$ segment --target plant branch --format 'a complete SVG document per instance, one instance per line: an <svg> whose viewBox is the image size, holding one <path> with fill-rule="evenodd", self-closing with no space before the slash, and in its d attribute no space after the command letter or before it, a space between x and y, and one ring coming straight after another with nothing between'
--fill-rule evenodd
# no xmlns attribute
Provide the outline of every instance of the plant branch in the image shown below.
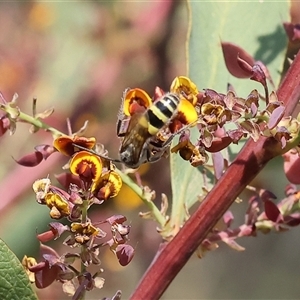
<svg viewBox="0 0 300 300"><path fill-rule="evenodd" d="M115 171L119 174L122 180L122 182L129 186L141 199L143 202L149 209L151 213L152 218L158 223L161 228L165 225L166 221L165 217L162 214L152 200L150 196L152 195L148 194L145 194L144 190L138 185L127 175L120 171L121 170L116 169Z"/></svg>
<svg viewBox="0 0 300 300"><path fill-rule="evenodd" d="M256 142L249 140L225 173L207 196L195 213L191 217L170 243L164 245L153 261L151 265L144 275L135 291L131 296L130 300L151 299L159 299L163 293L213 227L234 201L255 176L261 171L268 161L269 161L280 153L281 145L272 138L266 138L262 137ZM279 89L277 94L280 101L283 101L286 107L285 115L290 115L298 102L300 97L300 54L298 53Z"/></svg>

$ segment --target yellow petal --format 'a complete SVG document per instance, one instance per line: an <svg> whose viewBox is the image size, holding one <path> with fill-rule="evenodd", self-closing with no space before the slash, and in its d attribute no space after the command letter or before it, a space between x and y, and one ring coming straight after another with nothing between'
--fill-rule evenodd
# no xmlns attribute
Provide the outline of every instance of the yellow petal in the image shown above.
<svg viewBox="0 0 300 300"><path fill-rule="evenodd" d="M177 94L182 95L187 99L195 106L197 102L197 96L199 92L195 83L191 81L189 77L183 76L179 76L175 78L171 84L170 91Z"/></svg>
<svg viewBox="0 0 300 300"><path fill-rule="evenodd" d="M195 108L189 101L185 99L181 99L181 100L178 106L178 116L177 118L184 124L194 124L195 126L197 119L198 121L198 115Z"/></svg>
<svg viewBox="0 0 300 300"><path fill-rule="evenodd" d="M138 108L137 106L147 108L151 106L152 105L152 101L149 95L144 90L137 88L133 89L128 90L125 96L124 103L123 111L126 116L130 116L135 113L136 113Z"/></svg>
<svg viewBox="0 0 300 300"><path fill-rule="evenodd" d="M52 193L48 193L45 197L45 203L51 210L51 214L50 212L51 217L55 218L55 219L67 216L71 215L70 214L70 208L68 202L59 195L57 194Z"/></svg>
<svg viewBox="0 0 300 300"><path fill-rule="evenodd" d="M70 171L75 175L81 176L86 177L84 178L90 177L92 181L96 181L100 178L102 171L102 163L101 158L97 156L86 151L80 151L75 154L72 159L70 163Z"/></svg>
<svg viewBox="0 0 300 300"><path fill-rule="evenodd" d="M95 186L96 194L105 199L111 198L117 196L122 186L122 181L120 176L115 171L111 170L101 176L101 177ZM98 194L100 193L101 195Z"/></svg>
<svg viewBox="0 0 300 300"><path fill-rule="evenodd" d="M96 140L94 137L89 138L83 137L73 136L75 137L67 136L60 136L54 140L53 145L59 152L67 156L72 156L76 151L77 153L78 149L76 149L76 145L78 145L84 147L88 149L92 149L95 146Z"/></svg>

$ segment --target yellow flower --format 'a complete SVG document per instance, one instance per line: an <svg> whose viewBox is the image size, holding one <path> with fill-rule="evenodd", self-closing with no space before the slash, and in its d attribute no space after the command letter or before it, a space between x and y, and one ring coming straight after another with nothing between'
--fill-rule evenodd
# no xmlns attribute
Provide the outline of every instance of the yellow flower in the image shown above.
<svg viewBox="0 0 300 300"><path fill-rule="evenodd" d="M131 116L136 113L139 112L143 112L144 110L152 105L152 101L149 95L144 90L137 88L133 89L130 89L126 92L124 100L123 111L126 116Z"/></svg>
<svg viewBox="0 0 300 300"><path fill-rule="evenodd" d="M209 102L208 103L204 103L201 107L201 114L203 115L203 119L205 120L208 125L213 125L218 123L222 121L222 118L225 114L225 110L223 106L218 104L214 104Z"/></svg>
<svg viewBox="0 0 300 300"><path fill-rule="evenodd" d="M45 203L50 209L51 210L50 213L51 218L55 219L59 219L70 215L70 209L68 201L58 194L53 193L49 192L45 197Z"/></svg>
<svg viewBox="0 0 300 300"><path fill-rule="evenodd" d="M50 179L48 178L44 178L42 179L36 180L33 184L33 189L36 194L37 203L44 204L44 201L45 197L49 191L51 183Z"/></svg>
<svg viewBox="0 0 300 300"><path fill-rule="evenodd" d="M119 192L122 186L122 181L120 176L115 171L111 170L102 175L99 179L97 183L95 184L94 193L97 198L106 200L109 198L116 197Z"/></svg>
<svg viewBox="0 0 300 300"><path fill-rule="evenodd" d="M199 92L195 83L191 81L188 77L184 76L179 76L175 78L171 84L170 91L179 95L183 95L183 97L187 99L194 106L195 106L197 102L197 96Z"/></svg>
<svg viewBox="0 0 300 300"><path fill-rule="evenodd" d="M70 163L70 170L74 175L78 175L81 179L86 181L89 182L94 182L98 181L101 175L102 171L102 163L101 158L97 156L86 151L80 151L75 154L72 159Z"/></svg>
<svg viewBox="0 0 300 300"><path fill-rule="evenodd" d="M31 283L34 283L35 281L35 274L28 269L34 266L37 265L36 259L32 257L28 257L25 255L22 260L22 264L29 279Z"/></svg>
<svg viewBox="0 0 300 300"><path fill-rule="evenodd" d="M95 227L90 223L84 223L86 224L80 223L75 222L71 224L71 233L72 231L75 235L75 241L80 244L84 244L90 240L90 237L95 236L96 236L100 233L100 229Z"/></svg>

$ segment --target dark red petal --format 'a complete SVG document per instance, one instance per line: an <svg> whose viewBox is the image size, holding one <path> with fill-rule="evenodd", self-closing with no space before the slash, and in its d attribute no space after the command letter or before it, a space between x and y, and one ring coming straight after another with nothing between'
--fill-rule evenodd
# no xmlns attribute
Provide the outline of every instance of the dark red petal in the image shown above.
<svg viewBox="0 0 300 300"><path fill-rule="evenodd" d="M268 219L272 221L277 223L283 219L281 213L276 204L269 200L265 200L264 203L265 213Z"/></svg>
<svg viewBox="0 0 300 300"><path fill-rule="evenodd" d="M218 152L230 145L232 141L232 138L228 136L226 136L221 138L217 137L214 137L211 145L210 146L205 148L208 152L215 153L213 152Z"/></svg>
<svg viewBox="0 0 300 300"><path fill-rule="evenodd" d="M59 267L54 265L50 269L49 266L36 273L35 274L35 281L36 287L40 289L45 288L52 284L57 277L58 275L61 270Z"/></svg>
<svg viewBox="0 0 300 300"><path fill-rule="evenodd" d="M243 69L238 63L238 57L249 65L253 66L255 62L254 58L245 51L245 50L238 46L232 43L226 42L222 42L221 44L223 52L223 54L226 66L229 72L234 76L238 78L248 78L252 75L251 74Z"/></svg>
<svg viewBox="0 0 300 300"><path fill-rule="evenodd" d="M259 193L260 197L263 201L268 200L274 199L273 200L277 199L277 196L272 192L266 189L260 189Z"/></svg>
<svg viewBox="0 0 300 300"><path fill-rule="evenodd" d="M123 266L125 266L130 263L134 255L134 249L132 246L124 244L120 245L119 244L116 248L116 254L120 264Z"/></svg>
<svg viewBox="0 0 300 300"><path fill-rule="evenodd" d="M267 87L266 79L266 75L263 70L259 64L254 64L252 69L253 73L251 77L250 78L251 80L256 81L260 83L265 87Z"/></svg>
<svg viewBox="0 0 300 300"><path fill-rule="evenodd" d="M290 226L298 226L300 223L300 213L295 213L284 217L284 223Z"/></svg>
<svg viewBox="0 0 300 300"><path fill-rule="evenodd" d="M23 166L28 167L33 167L38 165L43 159L43 154L40 152L36 151L34 152L24 156L18 160L15 160L17 163Z"/></svg>

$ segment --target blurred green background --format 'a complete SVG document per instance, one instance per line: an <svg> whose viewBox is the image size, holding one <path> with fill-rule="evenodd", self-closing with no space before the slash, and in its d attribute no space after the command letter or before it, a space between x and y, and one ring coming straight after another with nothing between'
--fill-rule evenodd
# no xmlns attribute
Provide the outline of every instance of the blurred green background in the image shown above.
<svg viewBox="0 0 300 300"><path fill-rule="evenodd" d="M166 90L175 76L186 74L185 48L188 23L188 13L184 1L137 2L121 1L99 2L0 2L0 90L8 101L16 91L19 95L19 104L22 110L29 113L31 109L33 96L38 98L38 111L54 106L56 112L47 121L53 126L66 132L66 119L70 118L74 132L80 128L85 120L89 120L87 136L94 136L109 149L110 157L117 157L119 141L115 133L115 124L123 90L128 87L139 87L151 93L157 85ZM300 287L299 283L300 265L298 258L300 252L299 229L296 228L283 234L272 234L244 239L240 243L246 247L246 251L238 253L223 245L217 250L208 254L201 261L194 256L170 286L162 299L299 299ZM31 151L35 145L52 142L50 134L40 132L34 135L28 133L28 126L20 123L14 136L5 135L0 139L2 153L1 158L0 206L1 212L0 225L1 237L20 258L24 255L37 256L39 246L34 234L46 230L50 221L48 209L37 204L31 186L34 181L49 174L55 185L54 174L59 174L66 160L57 153L36 168L19 167L11 157L18 158ZM125 214L132 226L131 243L136 249L136 255L131 264L124 268L119 266L113 254L104 250L101 254L106 282L104 288L88 294L87 299L98 299L111 296L120 288L123 292L123 299L128 298L157 251L160 241L153 222L142 220L138 217L138 212L147 210L139 200L125 187L117 198L103 207L94 207L91 218L96 221L113 214ZM143 182L156 190L158 197L163 192L170 196L169 168L167 159L141 169ZM286 181L275 175L283 172L280 159L265 168L271 182L264 182L264 175L256 179L256 183L265 186L282 197ZM60 283L38 292L40 299L69 299L61 293ZM247 202L232 206L237 225L242 222ZM61 254L68 250L57 242L58 250ZM224 90L218 92L225 92L227 76L224 80ZM278 25L282 21L278 16Z"/></svg>

